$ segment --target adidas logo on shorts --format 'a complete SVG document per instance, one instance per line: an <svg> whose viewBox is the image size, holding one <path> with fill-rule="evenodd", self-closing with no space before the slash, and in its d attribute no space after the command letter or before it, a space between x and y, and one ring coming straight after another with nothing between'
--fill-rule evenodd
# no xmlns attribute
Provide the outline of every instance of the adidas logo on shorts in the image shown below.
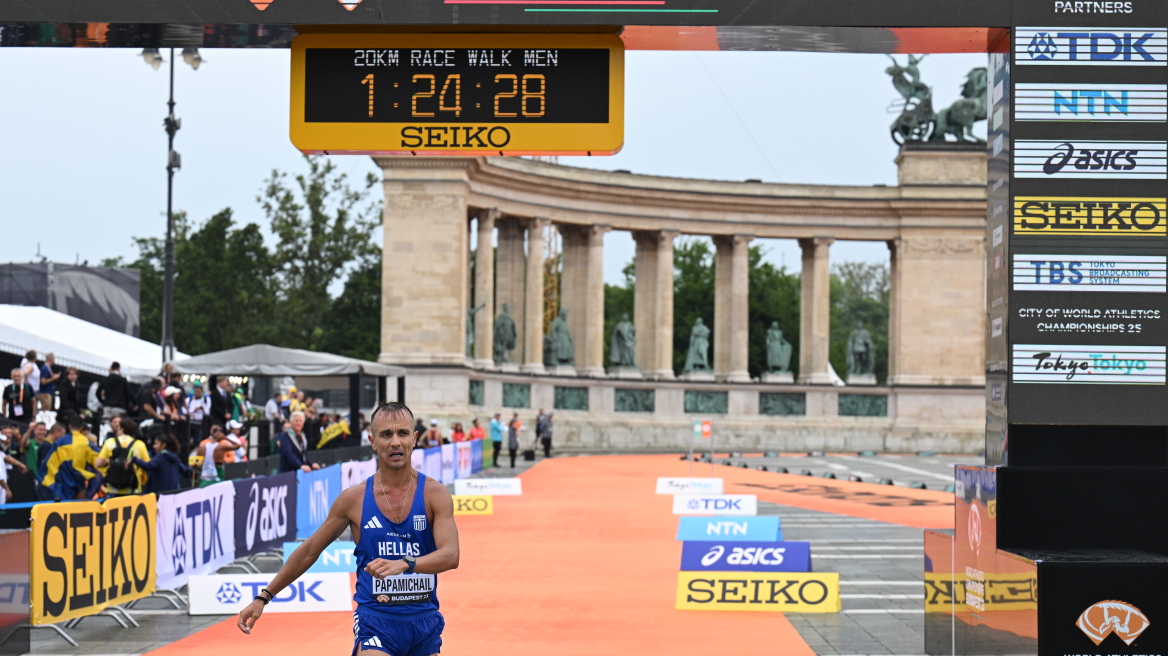
<svg viewBox="0 0 1168 656"><path fill-rule="evenodd" d="M364 525L363 528L368 529L383 528L383 526L375 515L371 520Z"/></svg>
<svg viewBox="0 0 1168 656"><path fill-rule="evenodd" d="M374 636L361 643L365 646L370 647L384 648L379 638L375 636Z"/></svg>

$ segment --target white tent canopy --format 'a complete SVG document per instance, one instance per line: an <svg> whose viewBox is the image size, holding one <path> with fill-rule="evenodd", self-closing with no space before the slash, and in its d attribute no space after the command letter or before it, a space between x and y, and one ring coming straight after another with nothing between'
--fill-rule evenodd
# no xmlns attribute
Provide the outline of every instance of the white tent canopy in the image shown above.
<svg viewBox="0 0 1168 656"><path fill-rule="evenodd" d="M375 377L399 377L405 375L405 369L397 366L351 358L334 354L287 348L263 344L257 344L186 358L176 358L173 364L178 373L262 376L318 376L327 377L361 375Z"/></svg>
<svg viewBox="0 0 1168 656"><path fill-rule="evenodd" d="M29 350L36 350L42 359L46 352L55 353L57 364L76 367L80 370L98 375L105 375L112 361L119 362L124 376L136 383L146 383L151 376L157 375L161 368L161 346L44 307L32 306L0 305L0 351L22 356ZM7 378L8 372L0 372L0 378ZM186 358L186 354L176 354L176 358Z"/></svg>

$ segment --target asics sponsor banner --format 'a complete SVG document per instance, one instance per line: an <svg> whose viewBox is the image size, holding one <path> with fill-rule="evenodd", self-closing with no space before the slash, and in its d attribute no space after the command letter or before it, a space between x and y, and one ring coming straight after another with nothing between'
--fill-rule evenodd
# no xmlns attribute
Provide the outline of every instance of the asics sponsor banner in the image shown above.
<svg viewBox="0 0 1168 656"><path fill-rule="evenodd" d="M175 589L185 585L192 574L210 573L235 560L235 485L231 482L224 482L172 495L162 495L158 500L157 564L158 586L164 589Z"/></svg>
<svg viewBox="0 0 1168 656"><path fill-rule="evenodd" d="M677 541L700 541L773 542L782 540L779 516L763 516L741 517L724 516L706 517L684 516L679 519Z"/></svg>
<svg viewBox="0 0 1168 656"><path fill-rule="evenodd" d="M473 473L472 466L472 446L470 442L459 442L454 444L455 450L455 478L467 478Z"/></svg>
<svg viewBox="0 0 1168 656"><path fill-rule="evenodd" d="M102 612L108 605L117 605L153 594L156 586L156 496L151 494L115 498L99 504L91 501L37 504L31 508L30 622L35 625L49 624Z"/></svg>
<svg viewBox="0 0 1168 656"><path fill-rule="evenodd" d="M1062 179L1139 179L1162 180L1168 178L1166 163L1168 144L1162 141L1114 141L1076 140L1070 141L1014 140L1014 173L1016 178Z"/></svg>
<svg viewBox="0 0 1168 656"><path fill-rule="evenodd" d="M806 542L738 542L716 541L695 541L683 543L681 571L736 571L811 572L810 544Z"/></svg>
<svg viewBox="0 0 1168 656"><path fill-rule="evenodd" d="M1012 348L1012 382L1019 383L1136 385L1141 384L1165 385L1165 360L1166 348L1162 346L1047 345L1015 344Z"/></svg>
<svg viewBox="0 0 1168 656"><path fill-rule="evenodd" d="M723 478L680 478L658 477L656 488L656 494L723 494Z"/></svg>
<svg viewBox="0 0 1168 656"><path fill-rule="evenodd" d="M456 477L455 460L456 448L454 443L440 445L441 468L440 479L445 486L453 483Z"/></svg>
<svg viewBox="0 0 1168 656"><path fill-rule="evenodd" d="M1013 256L1013 291L1125 292L1162 293L1166 292L1165 279L1168 260L1165 256L1145 255L1081 255L1017 254Z"/></svg>
<svg viewBox="0 0 1168 656"><path fill-rule="evenodd" d="M708 495L686 494L675 494L673 500L673 514L684 515L757 515L757 495L727 494Z"/></svg>
<svg viewBox="0 0 1168 656"><path fill-rule="evenodd" d="M1056 83L1019 83L1015 85L1014 118L1020 121L1119 121L1164 122L1168 119L1168 85L1158 84L1078 84Z"/></svg>
<svg viewBox="0 0 1168 656"><path fill-rule="evenodd" d="M1168 198L1094 198L1052 197L1014 197L1014 233L1037 236L1046 235L1101 236L1166 236L1165 214L1168 209Z"/></svg>
<svg viewBox="0 0 1168 656"><path fill-rule="evenodd" d="M327 546L308 570L309 573L353 573L357 571L357 561L354 555L355 543L350 541L335 541ZM283 554L285 561L303 542L286 542L283 546Z"/></svg>
<svg viewBox="0 0 1168 656"><path fill-rule="evenodd" d="M522 495L522 483L520 478L479 478L477 479L462 479L455 481L455 494L464 496L489 495Z"/></svg>
<svg viewBox="0 0 1168 656"><path fill-rule="evenodd" d="M236 614L251 602L270 581L272 574L206 574L191 576L189 582L189 615L227 615ZM349 573L312 573L305 574L274 597L264 608L265 613L350 611L353 607Z"/></svg>
<svg viewBox="0 0 1168 656"><path fill-rule="evenodd" d="M296 506L297 484L295 472L287 472L276 476L245 479L233 483L235 487L235 558L240 557L279 547L285 541L296 537Z"/></svg>
<svg viewBox="0 0 1168 656"><path fill-rule="evenodd" d="M342 486L341 466L337 464L310 472L297 471L298 485L296 516L296 539L307 539L325 520L333 503L340 494Z"/></svg>
<svg viewBox="0 0 1168 656"><path fill-rule="evenodd" d="M824 573L718 572L682 572L678 574L676 609L683 610L800 612L832 613L840 611L839 573Z"/></svg>
<svg viewBox="0 0 1168 656"><path fill-rule="evenodd" d="M341 469L341 481L342 489L346 489L355 485L365 483L367 479L373 476L377 467L376 460L371 460L340 463Z"/></svg>
<svg viewBox="0 0 1168 656"><path fill-rule="evenodd" d="M469 496L453 495L454 509L454 515L493 515L493 496Z"/></svg>
<svg viewBox="0 0 1168 656"><path fill-rule="evenodd" d="M1091 65L1126 66L1168 66L1168 30L1161 28L1111 28L1039 27L1017 27L1013 29L1015 61L1018 65Z"/></svg>
<svg viewBox="0 0 1168 656"><path fill-rule="evenodd" d="M431 600L435 591L436 583L436 575L432 574L415 574L392 575L384 578L372 577L372 595L375 603L393 605L419 603Z"/></svg>

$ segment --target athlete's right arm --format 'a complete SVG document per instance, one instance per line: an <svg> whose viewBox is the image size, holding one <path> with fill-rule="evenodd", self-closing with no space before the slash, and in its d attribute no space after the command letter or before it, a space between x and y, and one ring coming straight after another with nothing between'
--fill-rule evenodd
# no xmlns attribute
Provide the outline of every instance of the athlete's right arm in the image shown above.
<svg viewBox="0 0 1168 656"><path fill-rule="evenodd" d="M305 573L317 559L325 548L340 536L352 524L351 515L355 507L358 519L365 485L357 485L342 491L331 508L328 516L318 529L299 547L290 554L281 568L265 589L274 597ZM252 628L261 615L265 605L262 601L255 599L240 612L237 627L246 634L250 634Z"/></svg>

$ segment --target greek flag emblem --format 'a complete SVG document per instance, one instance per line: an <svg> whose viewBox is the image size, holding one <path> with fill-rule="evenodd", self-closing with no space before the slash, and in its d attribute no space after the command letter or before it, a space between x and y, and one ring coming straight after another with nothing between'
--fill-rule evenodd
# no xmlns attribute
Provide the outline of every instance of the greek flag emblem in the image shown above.
<svg viewBox="0 0 1168 656"><path fill-rule="evenodd" d="M425 515L413 515L413 526L414 530L421 531L426 530L427 524L427 520Z"/></svg>

